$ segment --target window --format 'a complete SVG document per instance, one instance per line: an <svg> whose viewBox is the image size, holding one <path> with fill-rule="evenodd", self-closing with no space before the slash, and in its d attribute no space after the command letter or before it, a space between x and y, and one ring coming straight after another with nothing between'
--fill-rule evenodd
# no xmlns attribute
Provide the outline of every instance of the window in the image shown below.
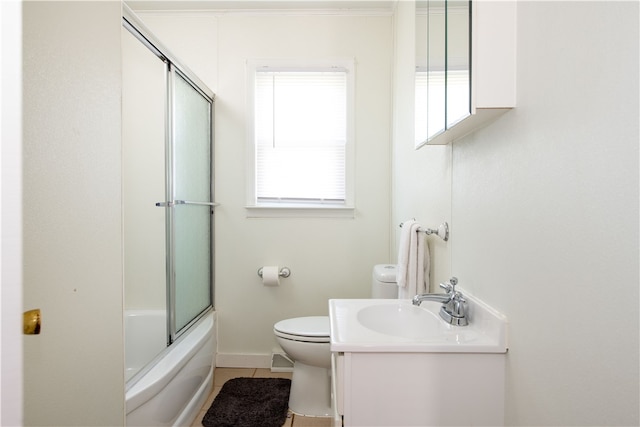
<svg viewBox="0 0 640 427"><path fill-rule="evenodd" d="M321 210L339 210L352 207L351 173L352 151L351 125L352 109L353 65L343 62L302 67L280 64L262 64L249 67L252 127L250 134L250 150L253 163L249 169L253 174L250 181L248 208L274 208L281 213L286 209Z"/></svg>

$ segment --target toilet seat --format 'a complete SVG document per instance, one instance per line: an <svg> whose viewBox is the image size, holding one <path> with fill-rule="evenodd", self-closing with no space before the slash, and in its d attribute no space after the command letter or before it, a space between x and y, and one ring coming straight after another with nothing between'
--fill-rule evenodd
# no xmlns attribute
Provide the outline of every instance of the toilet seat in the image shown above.
<svg viewBox="0 0 640 427"><path fill-rule="evenodd" d="M310 316L308 317L303 317L287 319L277 322L274 326L274 334L279 337L286 339L303 342L326 343L330 343L330 325L328 316Z"/></svg>

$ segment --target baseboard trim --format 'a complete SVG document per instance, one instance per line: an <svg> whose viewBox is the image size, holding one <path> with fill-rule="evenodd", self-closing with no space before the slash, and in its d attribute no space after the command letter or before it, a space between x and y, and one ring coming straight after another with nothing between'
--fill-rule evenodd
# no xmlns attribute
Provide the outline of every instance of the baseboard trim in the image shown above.
<svg viewBox="0 0 640 427"><path fill-rule="evenodd" d="M267 354L243 354L221 353L217 353L216 358L216 367L239 368L271 368L271 353Z"/></svg>

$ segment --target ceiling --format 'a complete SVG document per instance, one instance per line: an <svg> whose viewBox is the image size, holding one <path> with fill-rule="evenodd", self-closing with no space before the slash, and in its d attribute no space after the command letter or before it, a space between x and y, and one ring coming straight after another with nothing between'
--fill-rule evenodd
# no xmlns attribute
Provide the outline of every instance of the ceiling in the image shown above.
<svg viewBox="0 0 640 427"><path fill-rule="evenodd" d="M278 0L274 1L270 0L130 0L125 3L134 10L211 10L234 11L261 10L349 10L354 11L363 10L386 12L392 11L395 4L398 0Z"/></svg>

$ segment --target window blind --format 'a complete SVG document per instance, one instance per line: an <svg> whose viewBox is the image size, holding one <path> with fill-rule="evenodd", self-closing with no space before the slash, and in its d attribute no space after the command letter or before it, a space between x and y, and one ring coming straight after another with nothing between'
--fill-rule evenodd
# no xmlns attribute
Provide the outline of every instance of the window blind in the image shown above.
<svg viewBox="0 0 640 427"><path fill-rule="evenodd" d="M318 203L341 204L345 202L345 165L347 134L347 79L345 70L317 71L268 71L257 70L255 84L256 199L258 203Z"/></svg>

